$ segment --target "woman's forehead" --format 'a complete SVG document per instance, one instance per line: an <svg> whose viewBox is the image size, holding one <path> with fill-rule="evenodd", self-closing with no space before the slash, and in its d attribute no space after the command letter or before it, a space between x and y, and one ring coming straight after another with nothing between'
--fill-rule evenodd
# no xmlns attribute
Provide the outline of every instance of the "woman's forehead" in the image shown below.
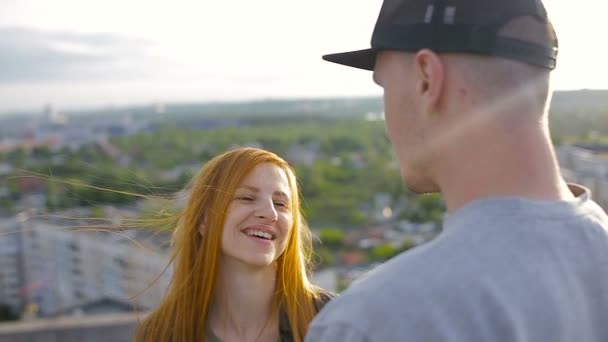
<svg viewBox="0 0 608 342"><path fill-rule="evenodd" d="M239 188L244 188L253 191L275 192L284 194L289 196L291 192L288 177L284 169L276 165L268 163L264 163L256 166L253 170L246 175L239 186Z"/></svg>

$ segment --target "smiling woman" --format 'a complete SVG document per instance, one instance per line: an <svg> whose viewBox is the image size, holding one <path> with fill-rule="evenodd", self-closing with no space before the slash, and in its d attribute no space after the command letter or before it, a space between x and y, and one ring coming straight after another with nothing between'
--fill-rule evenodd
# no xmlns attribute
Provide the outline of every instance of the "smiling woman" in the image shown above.
<svg viewBox="0 0 608 342"><path fill-rule="evenodd" d="M229 205L224 226L222 238L222 253L226 256L222 261L228 268L235 269L242 267L264 267L272 264L285 249L287 241L293 225L293 215L289 204L290 198L287 194L291 192L286 172L276 164L268 163L263 163L254 167L246 177L242 180L242 184L236 189L234 199ZM203 224L200 232L204 235L205 228Z"/></svg>
<svg viewBox="0 0 608 342"><path fill-rule="evenodd" d="M135 341L302 341L311 320L332 295L310 283L308 278L311 249L311 234L301 215L299 193L294 171L283 159L268 151L252 148L240 148L215 157L194 177L188 187L191 194L187 206L179 216L174 234L174 274L170 288L158 308L148 315L138 328Z"/></svg>

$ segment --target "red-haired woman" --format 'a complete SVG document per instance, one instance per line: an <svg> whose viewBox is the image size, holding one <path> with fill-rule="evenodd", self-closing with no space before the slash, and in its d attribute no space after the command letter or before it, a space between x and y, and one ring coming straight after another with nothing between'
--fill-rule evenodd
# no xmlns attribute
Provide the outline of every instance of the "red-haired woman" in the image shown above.
<svg viewBox="0 0 608 342"><path fill-rule="evenodd" d="M308 278L311 249L311 234L302 217L300 206L299 190L294 172L287 162L275 154L261 149L241 148L221 154L208 162L189 184L190 196L187 206L179 216L174 234L174 272L172 282L160 305L143 320L136 332L135 342L160 341L273 341L303 341L310 322L323 305L331 298L331 294L311 284Z"/></svg>

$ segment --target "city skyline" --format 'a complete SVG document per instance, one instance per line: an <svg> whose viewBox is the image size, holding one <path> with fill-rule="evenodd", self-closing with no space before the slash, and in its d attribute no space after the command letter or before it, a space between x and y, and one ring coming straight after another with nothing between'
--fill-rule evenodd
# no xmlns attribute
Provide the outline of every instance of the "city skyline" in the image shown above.
<svg viewBox="0 0 608 342"><path fill-rule="evenodd" d="M344 0L328 2L316 0L295 4L271 0L253 3L244 1L205 3L183 0L169 3L151 3L138 0L126 3L115 0L86 2L60 0L49 3L32 0L7 0L0 3L0 113L12 111L40 111L48 103L61 110L95 107L181 102L238 101L267 99L351 96L377 96L382 92L371 80L371 73L337 66L321 60L321 54L367 47L381 2L377 0L355 3ZM591 0L582 0L575 3L558 0L547 0L546 4L560 38L560 54L553 81L556 90L593 89L608 89L608 75L600 60L608 51L600 35L606 31L602 20L608 6Z"/></svg>

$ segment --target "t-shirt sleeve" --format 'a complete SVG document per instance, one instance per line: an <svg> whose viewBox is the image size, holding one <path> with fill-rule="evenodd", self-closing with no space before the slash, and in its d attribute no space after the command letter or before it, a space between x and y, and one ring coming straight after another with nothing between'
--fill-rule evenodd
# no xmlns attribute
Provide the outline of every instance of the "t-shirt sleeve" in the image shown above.
<svg viewBox="0 0 608 342"><path fill-rule="evenodd" d="M338 342L342 341L347 342L372 342L365 334L361 332L355 327L348 324L318 325L313 325L309 330L304 342Z"/></svg>

